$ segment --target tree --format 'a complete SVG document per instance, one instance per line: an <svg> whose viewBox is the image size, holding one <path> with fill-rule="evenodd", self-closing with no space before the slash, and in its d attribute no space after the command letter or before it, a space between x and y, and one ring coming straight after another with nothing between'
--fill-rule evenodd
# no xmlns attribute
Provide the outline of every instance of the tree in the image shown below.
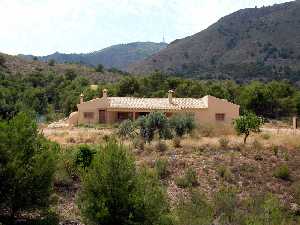
<svg viewBox="0 0 300 225"><path fill-rule="evenodd" d="M89 146L85 145L80 145L76 154L76 158L75 161L76 165L77 165L81 166L84 170L89 167L93 159L95 153Z"/></svg>
<svg viewBox="0 0 300 225"><path fill-rule="evenodd" d="M159 223L168 211L168 206L166 200L165 194L156 177L145 169L141 169L141 172L137 172L132 155L128 153L127 149L122 145L120 145L113 141L109 141L105 146L102 146L92 163L91 166L83 178L82 190L80 194L78 203L81 213L87 224L94 224L109 225L116 224L129 225L133 224L140 225L145 224L149 225L154 224L161 224Z"/></svg>
<svg viewBox="0 0 300 225"><path fill-rule="evenodd" d="M244 143L246 143L246 141L251 132L257 133L260 132L260 128L263 124L264 123L262 118L255 115L256 114L250 113L246 113L248 114L243 115L238 118L234 120L234 127L236 131L239 135L243 134L244 136Z"/></svg>
<svg viewBox="0 0 300 225"><path fill-rule="evenodd" d="M127 76L120 80L120 81L118 85L118 90L117 95L120 96L130 96L134 95L134 94L139 92L139 84L136 78L135 78L131 76Z"/></svg>
<svg viewBox="0 0 300 225"><path fill-rule="evenodd" d="M0 66L4 67L5 65L6 60L4 56L2 55L0 55Z"/></svg>
<svg viewBox="0 0 300 225"><path fill-rule="evenodd" d="M52 179L55 167L54 160L54 155L50 151L54 146L43 138L39 133L36 123L26 113L20 113L9 121L4 122L0 122L0 204L0 208L8 209L13 220L16 213L21 210L40 208L48 206L48 201L52 185Z"/></svg>
<svg viewBox="0 0 300 225"><path fill-rule="evenodd" d="M49 66L54 66L55 64L55 60L54 59L50 59L48 63Z"/></svg>
<svg viewBox="0 0 300 225"><path fill-rule="evenodd" d="M95 69L96 73L97 72L103 73L104 69L104 66L102 64L98 64Z"/></svg>

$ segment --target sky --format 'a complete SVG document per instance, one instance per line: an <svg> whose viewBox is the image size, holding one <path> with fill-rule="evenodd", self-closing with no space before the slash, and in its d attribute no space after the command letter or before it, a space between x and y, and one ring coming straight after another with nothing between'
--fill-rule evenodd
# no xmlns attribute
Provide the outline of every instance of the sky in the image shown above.
<svg viewBox="0 0 300 225"><path fill-rule="evenodd" d="M243 8L249 8L265 6L286 2L289 0L0 0L0 19L1 23L0 42L0 51L9 54L21 54L46 55L51 54L57 51L65 53L83 53L92 52L112 45L140 41L162 42L164 34L166 42L168 42L194 34L206 28L224 16Z"/></svg>

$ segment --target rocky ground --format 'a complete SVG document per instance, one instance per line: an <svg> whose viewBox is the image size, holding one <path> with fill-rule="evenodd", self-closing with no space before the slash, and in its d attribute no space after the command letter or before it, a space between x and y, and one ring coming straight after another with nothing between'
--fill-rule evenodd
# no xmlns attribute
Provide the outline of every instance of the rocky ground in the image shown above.
<svg viewBox="0 0 300 225"><path fill-rule="evenodd" d="M181 147L174 148L172 140L166 142L167 148L165 151L159 151L156 147L156 142L145 145L143 149L134 148L132 142L128 141L124 141L125 144L129 145L135 155L136 159L137 165L147 165L153 169L156 161L162 159L168 160L168 176L161 181L167 188L168 195L172 205L176 204L179 197L188 193L185 189L178 187L175 182L178 177L183 175L188 168L192 168L197 172L199 185L195 188L201 190L209 199L222 185L229 185L235 187L238 191L240 197L246 197L254 193L265 193L270 192L278 196L287 207L297 207L293 194L293 186L300 182L300 132L287 129L283 130L268 127L260 134L251 135L246 145L242 145L242 137L239 137L234 134L229 132L223 135L219 134L216 137L213 133L208 137L204 137L199 130L190 137L186 137L181 140ZM43 129L44 135L50 139L58 142L64 146L72 146L83 143L92 144L104 143L105 139L115 133L115 129L106 127L88 128L48 128ZM65 220L64 224L79 224L80 219L79 212L75 204L76 194L80 187L79 181L75 180L70 187L56 187L56 192L59 199L59 207L55 209ZM287 165L290 172L289 178L285 180L274 177L274 171L282 165Z"/></svg>

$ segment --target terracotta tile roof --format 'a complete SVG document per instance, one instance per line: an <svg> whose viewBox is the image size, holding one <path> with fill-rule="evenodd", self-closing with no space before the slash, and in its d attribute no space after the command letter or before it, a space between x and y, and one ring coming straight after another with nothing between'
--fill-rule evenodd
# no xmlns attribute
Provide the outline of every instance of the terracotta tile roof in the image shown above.
<svg viewBox="0 0 300 225"><path fill-rule="evenodd" d="M170 103L168 98L144 98L124 97L108 97L108 108L119 109L134 109L157 110L170 110L193 109L197 109L206 108L208 107L207 100L206 98L198 98L200 99L192 98L172 98L172 103Z"/></svg>

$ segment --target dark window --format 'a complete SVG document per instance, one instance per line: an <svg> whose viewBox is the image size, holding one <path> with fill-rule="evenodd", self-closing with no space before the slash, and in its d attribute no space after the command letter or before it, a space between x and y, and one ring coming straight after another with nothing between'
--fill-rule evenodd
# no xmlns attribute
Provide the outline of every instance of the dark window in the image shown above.
<svg viewBox="0 0 300 225"><path fill-rule="evenodd" d="M87 119L93 119L94 117L94 113L92 112L84 112L84 118Z"/></svg>
<svg viewBox="0 0 300 225"><path fill-rule="evenodd" d="M124 121L122 120L132 119L133 117L133 113L131 112L118 112L118 121Z"/></svg>
<svg viewBox="0 0 300 225"><path fill-rule="evenodd" d="M225 114L223 113L219 113L215 114L216 121L225 121Z"/></svg>

